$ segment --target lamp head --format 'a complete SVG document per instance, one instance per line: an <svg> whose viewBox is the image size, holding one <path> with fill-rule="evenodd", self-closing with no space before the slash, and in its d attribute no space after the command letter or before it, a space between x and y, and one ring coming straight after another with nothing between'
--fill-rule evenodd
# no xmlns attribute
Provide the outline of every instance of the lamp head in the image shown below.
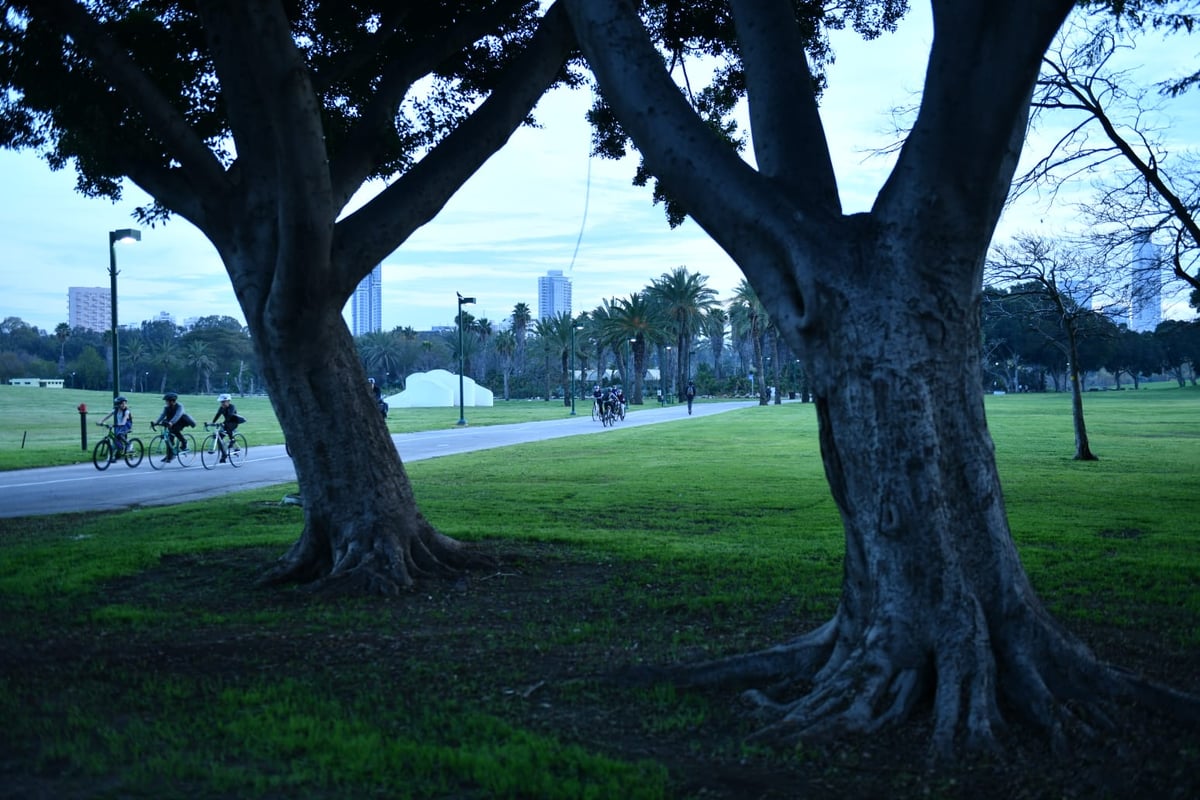
<svg viewBox="0 0 1200 800"><path fill-rule="evenodd" d="M121 229L110 232L110 245L118 242L127 243L140 241L141 237L140 230L130 228L128 229Z"/></svg>

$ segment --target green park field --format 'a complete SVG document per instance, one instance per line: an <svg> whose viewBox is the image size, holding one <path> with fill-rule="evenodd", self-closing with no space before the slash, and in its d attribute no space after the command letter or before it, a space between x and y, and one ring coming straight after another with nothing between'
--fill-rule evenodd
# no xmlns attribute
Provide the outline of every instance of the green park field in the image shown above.
<svg viewBox="0 0 1200 800"><path fill-rule="evenodd" d="M0 521L0 797L525 798L1189 797L1200 791L1200 733L1176 726L1136 727L1070 754L1051 754L1015 727L1008 752L934 770L923 761L927 733L918 722L896 733L781 751L747 743L755 722L732 691L631 688L601 680L613 667L699 659L771 646L825 621L837 604L844 547L840 522L823 476L813 405L798 402L406 464L421 509L440 530L493 556L497 566L391 599L327 597L296 588L261 588L255 580L300 534L301 511L279 503L282 489L254 490L192 505ZM1084 407L1096 462L1075 462L1068 394L988 396L987 406L1013 534L1034 587L1055 616L1105 658L1183 689L1200 692L1200 389L1158 384L1141 391L1088 393ZM0 469L81 462L78 403L107 412L105 394L1 387ZM472 425L554 418L566 413L561 404L521 402L470 411ZM252 446L283 441L267 400L237 399ZM392 432L455 425L457 409L393 411ZM131 395L138 432L161 408L157 395ZM182 397L198 420L211 418L215 399Z"/></svg>

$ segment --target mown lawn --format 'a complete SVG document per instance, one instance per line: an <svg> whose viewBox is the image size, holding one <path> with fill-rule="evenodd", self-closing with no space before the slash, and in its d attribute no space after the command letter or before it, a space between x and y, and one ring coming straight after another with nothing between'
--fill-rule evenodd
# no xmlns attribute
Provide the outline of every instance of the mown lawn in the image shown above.
<svg viewBox="0 0 1200 800"><path fill-rule="evenodd" d="M0 521L0 786L11 797L562 797L897 797L1190 797L1200 792L1200 739L1194 729L1132 716L1115 732L1070 754L1052 754L1015 724L1002 757L974 758L947 770L926 766L922 721L895 732L778 752L746 743L755 723L734 693L626 688L599 679L617 666L696 659L770 646L824 621L836 605L842 569L842 531L824 480L812 406L794 403L408 464L421 508L442 531L492 554L498 566L394 599L321 597L297 589L259 589L254 580L299 534L299 511L278 502L287 486L177 507ZM1200 391L1160 387L1152 391L1090 394L1084 399L1096 462L1074 462L1068 397L1047 395L988 397L988 411L1015 539L1034 586L1057 617L1110 659L1191 691L1200 691L1200 546L1192 505L1200 487Z"/></svg>

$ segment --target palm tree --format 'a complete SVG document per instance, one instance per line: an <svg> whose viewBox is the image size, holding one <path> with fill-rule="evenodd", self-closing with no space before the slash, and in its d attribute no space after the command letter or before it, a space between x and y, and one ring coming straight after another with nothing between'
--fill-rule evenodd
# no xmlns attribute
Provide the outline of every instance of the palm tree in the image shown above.
<svg viewBox="0 0 1200 800"><path fill-rule="evenodd" d="M691 373L691 344L696 332L701 330L705 314L717 304L716 292L706 285L707 276L689 272L686 267L681 266L669 273L665 273L653 282L646 292L661 305L662 312L668 319L674 335L674 346L678 357L677 386L684 386Z"/></svg>
<svg viewBox="0 0 1200 800"><path fill-rule="evenodd" d="M729 323L729 316L726 310L719 306L715 306L705 314L702 324L702 331L707 339L713 362L714 376L718 383L722 381L723 377L722 357L724 352L726 330Z"/></svg>
<svg viewBox="0 0 1200 800"><path fill-rule="evenodd" d="M138 336L131 339L127 338L122 346L122 356L130 370L133 379L130 391L136 391L137 379L141 373L140 365L146 361L147 353L145 345L141 338ZM143 380L142 391L146 390Z"/></svg>
<svg viewBox="0 0 1200 800"><path fill-rule="evenodd" d="M397 331L384 332L378 331L361 335L356 341L358 352L369 374L373 374L381 378L391 375L398 375L401 368L401 339Z"/></svg>
<svg viewBox="0 0 1200 800"><path fill-rule="evenodd" d="M517 337L512 329L502 331L495 336L494 343L495 352L499 358L503 384L503 397L507 402L510 398L509 380L513 370L515 355L517 351Z"/></svg>
<svg viewBox="0 0 1200 800"><path fill-rule="evenodd" d="M479 343L481 355L476 371L476 380L482 381L486 379L487 373L489 350L489 345L494 333L492 322L486 318L477 318L472 324L470 333L476 337Z"/></svg>
<svg viewBox="0 0 1200 800"><path fill-rule="evenodd" d="M155 344L149 357L149 363L162 369L162 375L160 387L160 394L165 392L170 368L176 363L175 346L174 340L162 339Z"/></svg>
<svg viewBox="0 0 1200 800"><path fill-rule="evenodd" d="M561 312L551 317L536 322L536 330L543 346L547 361L547 399L552 392L550 362L550 358L557 357L560 367L560 379L564 394L564 405L570 406L568 373L569 369L569 358L574 320L569 312Z"/></svg>
<svg viewBox="0 0 1200 800"><path fill-rule="evenodd" d="M602 337L619 352L630 352L633 363L628 368L627 374L632 376L633 382L630 388L630 403L640 405L644 403L644 377L646 369L647 345L667 340L668 334L665 325L666 321L659 311L660 306L650 300L644 292L635 292L627 298L616 300L610 308L608 316L603 325Z"/></svg>
<svg viewBox="0 0 1200 800"><path fill-rule="evenodd" d="M516 372L520 375L524 370L525 346L529 326L532 320L532 313L528 305L522 301L514 306L512 314L512 327L516 340Z"/></svg>
<svg viewBox="0 0 1200 800"><path fill-rule="evenodd" d="M758 391L760 405L768 405L767 381L763 365L763 332L768 319L766 311L747 281L743 279L735 290L734 301L730 311L731 320L745 331L746 338L750 339L753 345L753 355L754 370L758 378Z"/></svg>
<svg viewBox="0 0 1200 800"><path fill-rule="evenodd" d="M67 340L71 334L71 330L69 324L64 322L58 324L55 329L55 335L59 342L60 346L60 357L58 361L58 369L60 376L65 372L66 365L65 358L65 345Z"/></svg>
<svg viewBox="0 0 1200 800"><path fill-rule="evenodd" d="M204 387L204 392L208 393L211 389L209 379L212 371L215 367L215 363L208 353L208 346L206 342L194 339L187 344L183 358L185 365L195 370L195 392L200 394L202 382Z"/></svg>

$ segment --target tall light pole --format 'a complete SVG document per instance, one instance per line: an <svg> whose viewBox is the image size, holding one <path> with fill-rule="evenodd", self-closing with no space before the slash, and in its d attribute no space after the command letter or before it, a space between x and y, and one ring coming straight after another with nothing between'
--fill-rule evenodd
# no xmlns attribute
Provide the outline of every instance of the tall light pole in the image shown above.
<svg viewBox="0 0 1200 800"><path fill-rule="evenodd" d="M571 370L570 390L571 396L571 407L570 416L576 416L576 411L575 403L576 399L576 331L582 329L582 326L576 326L572 319L571 336L571 360L570 358Z"/></svg>
<svg viewBox="0 0 1200 800"><path fill-rule="evenodd" d="M112 363L113 385L113 398L117 397L120 392L119 387L118 311L117 298L117 269L115 251L115 244L119 242L124 243L140 241L141 235L138 229L120 229L115 231L110 231L109 238L110 263L109 268L110 282Z"/></svg>
<svg viewBox="0 0 1200 800"><path fill-rule="evenodd" d="M460 417L456 425L463 426L468 425L465 418L464 391L464 359L463 316L462 307L466 304L472 304L476 302L474 297L465 297L456 292L457 297L458 311L457 317L459 333L459 395Z"/></svg>
<svg viewBox="0 0 1200 800"><path fill-rule="evenodd" d="M665 347L667 366L667 372L671 377L670 384L664 384L664 389L663 394L664 404L666 403L669 395L669 388L674 388L674 375L671 371L671 356L673 347L669 345Z"/></svg>

